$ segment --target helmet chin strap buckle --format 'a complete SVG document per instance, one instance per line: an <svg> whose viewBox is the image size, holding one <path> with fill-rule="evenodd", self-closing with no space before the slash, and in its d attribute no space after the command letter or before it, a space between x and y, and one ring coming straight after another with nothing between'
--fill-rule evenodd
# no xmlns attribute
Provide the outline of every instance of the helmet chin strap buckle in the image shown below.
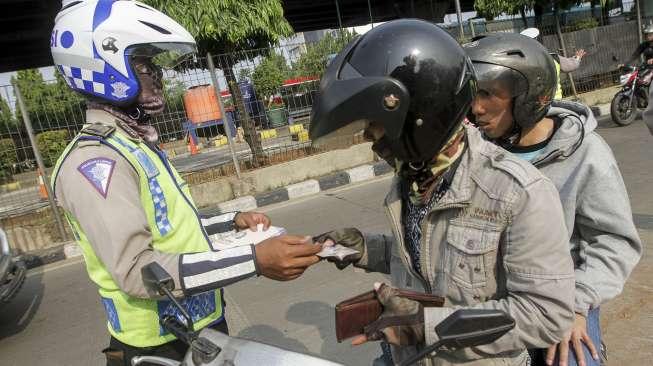
<svg viewBox="0 0 653 366"><path fill-rule="evenodd" d="M135 106L126 110L127 114L130 118L139 122L145 122L149 121L150 117L150 115L146 112L145 111L142 106L138 105Z"/></svg>
<svg viewBox="0 0 653 366"><path fill-rule="evenodd" d="M408 165L412 170L417 171L423 170L426 166L426 162L422 161L423 162L417 163L409 162ZM415 165L417 164L421 164L419 166Z"/></svg>

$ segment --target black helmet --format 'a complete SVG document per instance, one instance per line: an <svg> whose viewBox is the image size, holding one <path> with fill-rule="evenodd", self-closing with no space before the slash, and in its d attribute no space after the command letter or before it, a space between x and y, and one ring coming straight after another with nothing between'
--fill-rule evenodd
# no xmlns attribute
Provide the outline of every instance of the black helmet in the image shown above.
<svg viewBox="0 0 653 366"><path fill-rule="evenodd" d="M547 113L557 88L557 76L556 67L552 58L545 47L535 40L519 34L507 33L496 33L477 37L471 42L463 45L474 65L480 89L490 90L494 87L500 85L509 90L514 98L513 107L513 117L516 124L521 127L531 126L540 121Z"/></svg>
<svg viewBox="0 0 653 366"><path fill-rule="evenodd" d="M342 129L362 129L366 124L353 122L373 121L382 125L385 130L384 140L390 148L394 157L406 162L421 162L431 160L440 150L465 117L475 93L475 79L471 63L461 47L452 36L432 23L413 19L403 19L388 22L369 31L348 44L329 65L321 81L319 95L312 110L310 132L311 139L323 137Z"/></svg>

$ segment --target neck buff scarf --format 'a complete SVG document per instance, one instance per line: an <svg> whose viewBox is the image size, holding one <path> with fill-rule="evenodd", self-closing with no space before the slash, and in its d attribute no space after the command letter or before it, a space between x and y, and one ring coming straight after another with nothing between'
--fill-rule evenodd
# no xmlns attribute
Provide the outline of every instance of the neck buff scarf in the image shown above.
<svg viewBox="0 0 653 366"><path fill-rule="evenodd" d="M158 134L155 128L151 125L147 124L147 122L140 122L136 119L132 118L121 109L112 105L90 101L86 104L88 109L99 109L107 112L119 119L136 132L140 138L147 142L156 144L158 141ZM140 113L144 113L141 109Z"/></svg>
<svg viewBox="0 0 653 366"><path fill-rule="evenodd" d="M459 129L453 134L435 158L422 169L414 169L408 164L398 162L399 170L399 175L406 180L410 187L409 194L412 203L416 205L422 205L428 202L436 188L441 177L464 152L465 144L464 137L466 133L462 124Z"/></svg>

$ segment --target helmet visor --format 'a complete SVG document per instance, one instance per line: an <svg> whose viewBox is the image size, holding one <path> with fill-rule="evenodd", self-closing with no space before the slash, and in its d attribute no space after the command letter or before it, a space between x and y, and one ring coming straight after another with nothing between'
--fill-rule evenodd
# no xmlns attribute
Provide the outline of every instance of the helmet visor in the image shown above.
<svg viewBox="0 0 653 366"><path fill-rule="evenodd" d="M484 91L493 95L513 97L528 92L528 83L526 79L522 74L515 70L504 66L486 63L473 63L477 78L477 86L479 91Z"/></svg>
<svg viewBox="0 0 653 366"><path fill-rule="evenodd" d="M313 147L323 149L343 149L351 146L362 137L365 130L370 124L369 120L361 119L345 124L341 127L334 130L320 137L313 139L312 144Z"/></svg>
<svg viewBox="0 0 653 366"><path fill-rule="evenodd" d="M151 63L163 70L170 70L174 69L192 57L197 51L195 44L189 43L150 43L152 44L138 45L127 50L126 53L132 57L145 57L150 58Z"/></svg>

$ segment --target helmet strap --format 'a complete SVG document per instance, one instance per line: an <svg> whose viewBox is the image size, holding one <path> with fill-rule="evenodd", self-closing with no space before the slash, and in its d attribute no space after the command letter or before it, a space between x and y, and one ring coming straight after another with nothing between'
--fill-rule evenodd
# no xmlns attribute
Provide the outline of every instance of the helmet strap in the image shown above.
<svg viewBox="0 0 653 366"><path fill-rule="evenodd" d="M136 104L135 106L128 107L124 109L124 111L129 117L130 118L138 122L139 123L144 123L149 121L151 117L148 113L146 113L144 109L140 104Z"/></svg>

